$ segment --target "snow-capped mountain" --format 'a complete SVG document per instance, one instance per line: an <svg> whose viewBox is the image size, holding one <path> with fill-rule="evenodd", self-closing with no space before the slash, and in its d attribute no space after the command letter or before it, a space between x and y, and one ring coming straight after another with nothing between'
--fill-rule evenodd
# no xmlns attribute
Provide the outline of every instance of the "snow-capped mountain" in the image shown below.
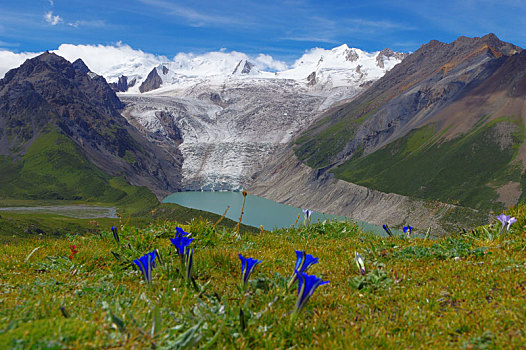
<svg viewBox="0 0 526 350"><path fill-rule="evenodd" d="M290 67L275 71L266 70L260 55L253 59L242 53L236 52L213 52L203 55L197 55L179 54L171 61L161 63L152 69L145 79L134 77L138 81L127 91L131 93L146 92L161 88L167 88L172 87L178 89L187 88L196 84L206 83L216 85L222 84L229 81L245 79L283 79L296 81L319 90L329 90L340 87L358 86L378 79L403 59L405 54L393 52L391 49L370 53L358 49L350 48L345 44L330 50L316 48L307 52Z"/></svg>
<svg viewBox="0 0 526 350"><path fill-rule="evenodd" d="M265 54L249 55L241 52L221 50L202 54L180 53L171 59L137 50L118 42L115 46L63 44L53 52L73 62L80 58L86 63L86 69L104 77L126 105L123 115L150 139L168 151L175 150L183 154L183 189L235 189L243 187L254 173L270 159L275 151L290 141L303 129L315 121L322 111L343 100L352 99L403 59L405 55L388 49L370 53L343 45L330 50L315 48L307 51L290 66ZM16 66L36 53L15 54L0 50L0 74Z"/></svg>
<svg viewBox="0 0 526 350"><path fill-rule="evenodd" d="M396 53L388 49L379 52L369 53L343 45L330 50L316 49L308 51L289 68L272 71L259 60L240 53L215 52L200 56L178 55L171 61L159 64L151 70L146 79L139 81L126 92L119 95L122 101L126 103L125 117L154 142L160 143L166 147L174 147L175 140L184 140L178 147L183 155L183 188L189 190L229 190L243 188L254 173L262 168L272 157L275 151L284 146L318 117L322 111L332 106L339 101L353 98L404 58L404 54Z"/></svg>
<svg viewBox="0 0 526 350"><path fill-rule="evenodd" d="M308 80L311 84L330 84L331 87L347 86L370 80L376 80L397 64L403 59L404 54L389 55L388 53L393 51L389 49L378 52L369 53L355 48L350 48L345 44L331 50L327 50L316 48L306 53L293 64L292 68L278 73L276 77L298 80L305 79L311 76Z"/></svg>

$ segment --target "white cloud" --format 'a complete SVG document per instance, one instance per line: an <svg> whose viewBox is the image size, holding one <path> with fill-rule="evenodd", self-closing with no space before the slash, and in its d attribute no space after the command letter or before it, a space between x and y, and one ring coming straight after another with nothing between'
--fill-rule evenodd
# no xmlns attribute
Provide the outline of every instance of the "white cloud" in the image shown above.
<svg viewBox="0 0 526 350"><path fill-rule="evenodd" d="M88 27L99 28L108 27L107 23L103 20L77 20L73 22L67 22L67 25L75 28L82 27Z"/></svg>
<svg viewBox="0 0 526 350"><path fill-rule="evenodd" d="M14 53L10 51L4 50L0 50L0 78L3 78L6 72L14 68L18 67L27 59L32 58L38 55L40 53L31 53L27 52L19 53Z"/></svg>
<svg viewBox="0 0 526 350"><path fill-rule="evenodd" d="M62 21L62 18L59 16L58 15L54 16L52 11L48 11L44 16L44 19L49 23L54 26L58 24L58 23Z"/></svg>
<svg viewBox="0 0 526 350"><path fill-rule="evenodd" d="M54 1L53 0L49 0L49 4L52 6L54 6Z"/></svg>
<svg viewBox="0 0 526 350"><path fill-rule="evenodd" d="M137 75L144 77L150 72L152 68L168 60L165 56L159 56L144 52L141 50L136 50L125 44L119 42L114 45L82 45L62 44L58 49L53 52L65 58L71 62L81 58L92 71L103 76L110 82L116 81L120 75L124 75L128 76Z"/></svg>
<svg viewBox="0 0 526 350"><path fill-rule="evenodd" d="M241 60L247 60L255 65L258 70L265 71L277 71L286 69L287 65L283 62L275 59L270 55L262 54L255 56L248 55L242 52L234 51L229 52L222 48L218 51L208 52L203 54L185 53L178 53L173 59L173 67L182 74L214 75L220 73L229 75Z"/></svg>
<svg viewBox="0 0 526 350"><path fill-rule="evenodd" d="M288 68L286 63L275 59L271 56L266 54L250 55L236 51L229 52L225 49L202 54L188 53L179 53L171 60L164 56L160 56L134 49L127 45L119 42L113 45L83 45L63 44L53 52L71 62L81 58L92 71L103 76L110 82L115 82L121 75L132 76L139 76L144 79L152 69L162 63L171 63L180 73L211 75L221 73L230 74L239 61L245 59L253 63L260 71L281 71ZM27 58L31 58L41 53L15 53L5 50L0 52L0 78L9 70L20 66Z"/></svg>
<svg viewBox="0 0 526 350"><path fill-rule="evenodd" d="M261 66L263 70L279 71L286 70L288 67L286 63L282 61L276 60L271 56L266 54L259 54L255 59L255 64Z"/></svg>

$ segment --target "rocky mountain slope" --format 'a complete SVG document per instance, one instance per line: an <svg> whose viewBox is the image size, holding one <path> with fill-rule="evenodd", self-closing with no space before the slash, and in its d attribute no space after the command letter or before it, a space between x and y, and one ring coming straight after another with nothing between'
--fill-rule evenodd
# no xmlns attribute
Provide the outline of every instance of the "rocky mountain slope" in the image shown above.
<svg viewBox="0 0 526 350"><path fill-rule="evenodd" d="M500 41L495 35L490 34L480 38L461 37L449 44L431 41L409 56L387 73L356 99L329 111L296 141L295 154L304 163L323 172L331 172L341 179L375 189L428 199L460 203L467 206L484 208L511 205L525 197L520 195L526 181L524 175L526 152L524 141L524 127L526 119L526 54L520 47Z"/></svg>
<svg viewBox="0 0 526 350"><path fill-rule="evenodd" d="M177 148L163 149L149 142L121 116L120 112L124 106L103 77L91 72L81 60L76 60L73 64L54 54L48 52L28 60L18 68L8 72L0 82L0 162L2 195L19 194L44 198L71 199L118 199L119 194L114 177L119 176L134 185L146 186L161 197L180 188L180 169L182 160ZM39 191L38 195L28 190L29 187ZM82 178L74 178L76 173Z"/></svg>
<svg viewBox="0 0 526 350"><path fill-rule="evenodd" d="M488 220L488 215L484 212L436 201L432 202L393 193L387 193L338 179L331 173L311 168L297 160L290 144L274 153L272 160L257 174L247 188L250 193L282 203L297 207L310 209L360 220L377 225L387 224L393 227L400 227L409 224L421 233L431 229L434 235L440 235L456 230L460 227L470 228Z"/></svg>
<svg viewBox="0 0 526 350"><path fill-rule="evenodd" d="M224 190L239 189L247 185L254 173L263 167L274 152L292 140L298 132L313 122L320 112L337 102L354 97L399 62L406 55L388 50L373 53L369 53L343 45L331 50L314 49L305 54L289 69L278 72L265 72L246 59L236 60L222 56L214 60L209 57L195 57L191 59L163 63L153 69L146 80L137 83L135 88L119 95L126 106L123 115L147 137L168 147L174 144L174 138L181 137L183 142L178 146L183 156L183 188L190 190ZM181 132L173 136L173 128Z"/></svg>

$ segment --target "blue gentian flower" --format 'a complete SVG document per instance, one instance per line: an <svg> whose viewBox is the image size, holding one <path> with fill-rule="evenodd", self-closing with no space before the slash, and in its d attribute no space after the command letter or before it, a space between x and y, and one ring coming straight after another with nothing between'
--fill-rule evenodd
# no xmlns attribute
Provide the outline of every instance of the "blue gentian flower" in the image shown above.
<svg viewBox="0 0 526 350"><path fill-rule="evenodd" d="M187 232L186 232L180 227L176 227L176 236L189 236L192 234Z"/></svg>
<svg viewBox="0 0 526 350"><path fill-rule="evenodd" d="M170 240L177 250L177 252L181 258L184 258L185 254L185 250L188 245L193 241L193 238L188 238L188 233L184 232L184 230L178 227L176 228L177 232L174 238L170 238Z"/></svg>
<svg viewBox="0 0 526 350"><path fill-rule="evenodd" d="M246 288L250 275L253 271L256 265L260 264L263 261L251 258L246 258L240 254L239 253L239 257L242 263L241 280L243 288Z"/></svg>
<svg viewBox="0 0 526 350"><path fill-rule="evenodd" d="M506 224L507 226L507 232L512 224L516 222L518 220L514 217L513 217L503 214L501 214L496 218L502 223L501 228L501 232Z"/></svg>
<svg viewBox="0 0 526 350"><path fill-rule="evenodd" d="M308 275L304 273L299 273L297 274L299 282L298 296L293 315L302 310L308 300L312 295L318 286L329 283L329 281L322 281L322 279L318 278L314 275Z"/></svg>
<svg viewBox="0 0 526 350"><path fill-rule="evenodd" d="M319 262L319 259L309 254L307 254L303 251L296 251L297 259L295 267L295 271L301 273L305 272L311 266Z"/></svg>
<svg viewBox="0 0 526 350"><path fill-rule="evenodd" d="M355 251L355 261L358 268L361 274L364 275L366 274L366 271L364 262L363 258L360 254Z"/></svg>
<svg viewBox="0 0 526 350"><path fill-rule="evenodd" d="M319 262L319 259L309 254L307 254L303 251L298 251L296 250L297 259L293 275L289 281L287 288L288 290L297 279L297 273L303 273L307 271L311 266Z"/></svg>
<svg viewBox="0 0 526 350"><path fill-rule="evenodd" d="M408 225L409 226L404 226L403 228L403 232L408 236L406 237L410 237L411 233L413 228L412 227Z"/></svg>
<svg viewBox="0 0 526 350"><path fill-rule="evenodd" d="M150 283L152 280L152 269L155 268L155 259L158 255L157 251L153 249L153 251L144 255L140 258L133 261L139 268L143 274L144 278L145 278L146 282Z"/></svg>
<svg viewBox="0 0 526 350"><path fill-rule="evenodd" d="M113 226L112 225L111 230L115 239L118 244L120 240L119 237L117 230L117 228Z"/></svg>

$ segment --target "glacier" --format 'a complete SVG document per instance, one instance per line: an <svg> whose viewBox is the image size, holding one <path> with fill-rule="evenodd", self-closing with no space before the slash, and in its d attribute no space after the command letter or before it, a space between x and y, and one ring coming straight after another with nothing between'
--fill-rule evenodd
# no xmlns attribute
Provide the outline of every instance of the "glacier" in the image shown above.
<svg viewBox="0 0 526 350"><path fill-rule="evenodd" d="M232 54L220 52L201 56L175 56L173 61L161 63L154 67L151 76L157 75L157 84L150 84L151 91L140 93L139 87L146 82L145 77L127 91L119 93L119 97L127 105L122 115L153 142L159 143L168 149L178 147L183 156L183 190L242 190L256 172L262 169L278 150L293 140L327 109L354 97L373 83L403 59L404 55L387 49L382 51L370 53L343 45L330 50L316 48L307 52L290 67L276 72L262 70L257 62L250 62L246 55L238 53Z"/></svg>

